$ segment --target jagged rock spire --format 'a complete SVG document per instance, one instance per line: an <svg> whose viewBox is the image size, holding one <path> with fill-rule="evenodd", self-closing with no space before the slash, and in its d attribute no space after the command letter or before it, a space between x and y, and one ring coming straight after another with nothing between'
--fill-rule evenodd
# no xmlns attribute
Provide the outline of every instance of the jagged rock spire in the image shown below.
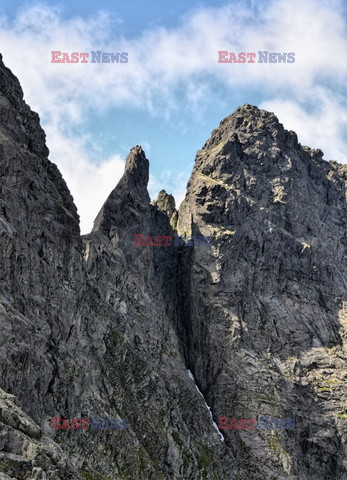
<svg viewBox="0 0 347 480"><path fill-rule="evenodd" d="M137 145L131 149L129 154L126 159L125 168L124 174L116 188L119 190L123 185L128 187L132 192L140 196L145 197L142 199L150 199L147 191L147 187L149 179L149 163L141 146Z"/></svg>
<svg viewBox="0 0 347 480"><path fill-rule="evenodd" d="M175 205L175 200L172 194L168 194L164 189L159 192L157 199L156 198L151 204L167 214L169 220L172 227L176 229L177 219L177 211Z"/></svg>
<svg viewBox="0 0 347 480"><path fill-rule="evenodd" d="M94 221L93 231L102 230L108 233L113 226L121 226L125 223L128 227L130 223L134 223L135 217L139 218L145 211L149 209L150 199L147 188L149 177L149 163L141 146L137 145L131 149L129 154L126 159L124 174L114 189L111 193Z"/></svg>
<svg viewBox="0 0 347 480"><path fill-rule="evenodd" d="M168 194L164 189L159 192L158 197L151 203L156 206L161 210L166 212L167 213L170 218L175 211L176 211L175 204L175 200L173 196L174 195Z"/></svg>

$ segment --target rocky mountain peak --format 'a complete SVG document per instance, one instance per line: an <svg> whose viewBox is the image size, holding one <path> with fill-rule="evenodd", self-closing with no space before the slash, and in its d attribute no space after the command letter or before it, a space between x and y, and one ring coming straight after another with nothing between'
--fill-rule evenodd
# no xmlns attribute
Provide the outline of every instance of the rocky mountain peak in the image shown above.
<svg viewBox="0 0 347 480"><path fill-rule="evenodd" d="M276 116L272 113L251 105L245 104L239 108L231 115L222 120L218 128L213 131L211 137L202 148L208 151L222 145L231 140L237 140L242 144L262 139L268 135L273 142L279 142L285 140L285 131L282 124L278 120Z"/></svg>
<svg viewBox="0 0 347 480"><path fill-rule="evenodd" d="M222 120L218 128L213 131L210 138L197 154L193 174L197 172L207 175L211 175L215 178L220 177L225 179L225 175L235 174L236 165L265 172L273 167L281 156L281 152L304 148L299 145L295 132L285 130L274 114L251 105L247 104L240 107L231 115ZM321 160L323 153L319 150L306 149L306 156Z"/></svg>
<svg viewBox="0 0 347 480"><path fill-rule="evenodd" d="M173 196L174 195L168 194L164 189L159 192L159 193L157 198L153 201L153 205L157 206L159 209L165 211L169 216L170 217L175 211L176 210L175 205L175 200Z"/></svg>
<svg viewBox="0 0 347 480"><path fill-rule="evenodd" d="M175 200L172 194L168 194L165 190L161 190L158 195L157 199L152 202L152 205L157 208L161 211L166 213L171 225L175 230L177 221L177 211L175 205Z"/></svg>
<svg viewBox="0 0 347 480"><path fill-rule="evenodd" d="M38 155L47 157L49 152L45 142L45 134L39 123L39 115L31 110L23 99L23 91L17 78L4 64L0 54L0 107L2 119L6 119L1 125L3 132L10 139L23 149L27 150Z"/></svg>
<svg viewBox="0 0 347 480"><path fill-rule="evenodd" d="M127 223L127 218L132 224L132 220L137 214L143 215L145 211L149 211L150 199L147 188L149 177L149 163L141 146L136 145L130 151L126 159L124 173L117 185L111 193L94 221L94 226L93 231L102 230L108 233L113 226Z"/></svg>
<svg viewBox="0 0 347 480"><path fill-rule="evenodd" d="M138 191L147 190L147 186L149 178L149 163L143 150L141 146L137 145L131 149L126 159L124 176L127 181L130 188L134 188Z"/></svg>

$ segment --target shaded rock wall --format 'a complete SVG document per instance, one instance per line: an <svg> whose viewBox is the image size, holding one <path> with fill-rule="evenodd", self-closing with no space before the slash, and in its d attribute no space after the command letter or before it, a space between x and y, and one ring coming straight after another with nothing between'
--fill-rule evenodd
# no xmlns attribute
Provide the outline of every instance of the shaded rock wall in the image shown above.
<svg viewBox="0 0 347 480"><path fill-rule="evenodd" d="M77 211L67 187L56 166L50 162L38 116L25 104L19 82L0 61L0 379L1 476L21 479L207 479L347 479L345 459L346 419L346 342L347 309L342 309L346 296L346 193L347 167L322 160L322 152L299 145L295 133L286 131L274 115L246 104L224 120L197 154L185 199L177 212L173 197L162 191L151 204L147 189L149 163L141 147L134 147L127 158L124 175L104 204L89 235L80 236ZM256 430L224 430L224 442L214 427L205 399L214 417L253 418L264 416L296 419L296 429L280 432ZM54 431L46 421L53 416L68 418L126 418L130 428L120 431ZM213 245L190 247L135 247L134 234L152 235L211 235ZM186 369L192 370L201 396Z"/></svg>

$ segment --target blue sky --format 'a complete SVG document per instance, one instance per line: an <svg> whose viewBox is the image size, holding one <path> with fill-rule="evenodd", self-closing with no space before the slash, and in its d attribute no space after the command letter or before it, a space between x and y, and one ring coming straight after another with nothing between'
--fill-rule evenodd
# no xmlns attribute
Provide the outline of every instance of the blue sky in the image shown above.
<svg viewBox="0 0 347 480"><path fill-rule="evenodd" d="M81 218L82 233L86 233L102 204L123 173L124 161L129 149L136 144L142 145L150 162L150 194L153 199L162 188L174 194L178 204L183 199L187 181L193 166L195 155L224 117L230 114L241 104L250 103L275 112L286 128L297 131L301 143L324 150L325 158L346 162L346 84L347 62L346 8L343 1L334 0L210 1L119 1L113 0L44 2L9 0L0 0L0 48L5 63L19 77L27 102L39 114L46 133L51 160L59 166L75 199ZM253 52L266 50L274 52L295 52L295 64L218 64L218 50ZM125 64L51 64L51 50L70 53L97 50L108 52L128 52L129 61Z"/></svg>
<svg viewBox="0 0 347 480"><path fill-rule="evenodd" d="M176 27L179 23L181 18L189 12L198 9L209 7L219 7L227 4L226 0L216 0L212 2L208 0L202 0L198 1L194 0L168 0L164 2L151 0L143 1L128 0L130 1L104 0L78 0L55 2L44 2L12 0L0 0L0 5L3 9L3 13L14 19L19 9L27 9L39 3L58 7L61 11L63 18L67 19L72 17L81 16L85 18L90 17L103 10L113 17L119 32L123 35L136 37L141 32L157 26Z"/></svg>

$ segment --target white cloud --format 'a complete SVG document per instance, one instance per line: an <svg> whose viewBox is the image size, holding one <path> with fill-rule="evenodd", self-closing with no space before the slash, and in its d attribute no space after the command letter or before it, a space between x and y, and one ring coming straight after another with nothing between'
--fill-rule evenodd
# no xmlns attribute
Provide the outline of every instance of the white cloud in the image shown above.
<svg viewBox="0 0 347 480"><path fill-rule="evenodd" d="M81 232L86 233L90 232L95 218L106 199L116 185L123 174L124 170L124 162L120 155L114 155L103 160L101 164L92 163L87 145L87 138L81 139L70 137L66 137L53 127L46 127L47 141L50 147L50 159L58 165L74 199L77 205L81 221Z"/></svg>
<svg viewBox="0 0 347 480"><path fill-rule="evenodd" d="M149 185L148 187L149 193L152 199L154 199L158 196L158 192L163 189L165 189L167 193L173 195L175 200L176 208L177 210L180 204L183 200L185 196L186 192L186 186L191 172L186 169L179 172L171 170L167 168L162 170L159 176L156 178L150 175Z"/></svg>
<svg viewBox="0 0 347 480"><path fill-rule="evenodd" d="M325 160L335 160L341 163L347 163L347 143L345 135L347 124L347 112L345 106L346 100L335 94L334 95L326 89L317 87L311 93L309 109L307 103L308 97L304 106L299 100L283 100L279 98L272 99L262 103L260 107L266 110L273 111L287 130L293 130L298 133L299 142L312 148L319 148L323 151Z"/></svg>
<svg viewBox="0 0 347 480"><path fill-rule="evenodd" d="M288 0L254 2L249 3L238 1L221 8L208 8L192 11L175 30L156 26L146 31L136 38L124 38L117 32L118 18L102 12L92 18L75 17L67 20L58 9L38 4L22 10L13 23L1 18L0 43L5 62L20 79L27 101L34 110L39 112L47 135L52 160L59 166L75 198L82 220L82 231L86 231L102 203L122 172L123 161L119 155L100 159L100 166L95 166L94 159L84 140L72 132L84 126L91 117L116 107L131 106L168 119L173 112L190 111L195 119L208 105L215 104L229 96L232 102L233 94L247 89L267 99L262 104L276 113L286 128L296 129L301 141L324 149L327 156L343 161L347 145L340 127L346 124L345 108L336 93L345 86L347 67L344 54L347 50L346 26L342 1L332 0ZM52 64L50 51L55 50L70 52L88 52L92 50L115 51L116 45L117 51L129 52L129 62L125 64ZM218 50L255 52L262 50L296 53L296 62L292 64L217 64ZM177 183L174 189L181 198L184 189ZM311 109L306 108L307 99Z"/></svg>
<svg viewBox="0 0 347 480"><path fill-rule="evenodd" d="M247 85L272 89L285 87L289 90L308 88L321 77L335 81L346 75L347 67L343 53L347 50L346 26L341 13L342 5L336 1L328 4L322 0L291 1L272 1L256 15L241 2L217 9L204 9L190 14L177 29L154 28L143 33L139 38L126 39L119 36L113 23L103 12L91 19L76 18L66 21L57 10L42 6L35 6L23 11L14 24L1 28L0 39L6 62L20 77L30 104L42 114L55 121L63 119L73 122L82 122L86 109L105 109L115 105L134 105L146 108L179 108L177 103L179 95L193 104L198 100L205 100L208 94L213 92L213 80L218 79L230 85ZM125 64L51 64L51 50L86 52L93 50L114 51L116 45L119 50L129 52L129 62ZM217 51L225 49L231 51L294 51L296 55L296 64L217 64Z"/></svg>

